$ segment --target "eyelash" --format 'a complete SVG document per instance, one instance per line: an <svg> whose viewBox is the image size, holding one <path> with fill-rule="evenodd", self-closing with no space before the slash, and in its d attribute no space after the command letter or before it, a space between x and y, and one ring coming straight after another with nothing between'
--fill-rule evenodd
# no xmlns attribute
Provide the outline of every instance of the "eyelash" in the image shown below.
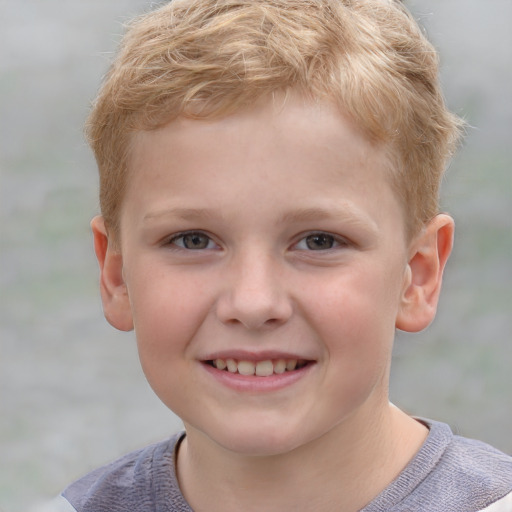
<svg viewBox="0 0 512 512"><path fill-rule="evenodd" d="M348 241L342 237L337 236L327 232L322 231L306 233L291 247L299 250L309 252L322 252L334 249L338 247L345 247L349 245ZM211 236L201 231L189 231L177 234L170 238L166 243L166 245L172 245L180 249L191 251L199 251L211 249L210 245L213 244L218 247ZM186 243L185 241L187 237L205 237L206 246L197 248L186 247ZM313 242L315 238L322 243L325 242L332 245L329 247L319 248L313 249L308 243L308 241ZM305 247L300 247L301 244L305 244ZM178 243L181 239L182 243Z"/></svg>
<svg viewBox="0 0 512 512"><path fill-rule="evenodd" d="M321 252L330 250L335 249L339 247L345 247L349 245L349 242L344 238L327 232L321 231L316 232L311 232L305 235L296 243L294 245L295 248L309 252ZM333 246L321 249L313 249L309 246L304 247L300 248L299 246L301 243L308 244L308 239L312 239L316 237L318 239L327 239Z"/></svg>
<svg viewBox="0 0 512 512"><path fill-rule="evenodd" d="M180 249L194 251L199 251L207 249L212 249L212 247L207 247L212 243L218 247L212 238L207 234L201 231L189 231L187 232L179 233L170 238L166 243L166 245L173 245ZM194 248L186 247L184 240L188 237L205 237L207 240L207 245L204 247ZM183 244L181 245L176 242L183 239Z"/></svg>

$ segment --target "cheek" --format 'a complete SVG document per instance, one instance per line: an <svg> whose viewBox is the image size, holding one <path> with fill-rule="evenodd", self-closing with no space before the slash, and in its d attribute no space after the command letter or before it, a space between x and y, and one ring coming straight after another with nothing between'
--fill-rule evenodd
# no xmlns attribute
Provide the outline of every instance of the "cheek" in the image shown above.
<svg viewBox="0 0 512 512"><path fill-rule="evenodd" d="M164 360L175 357L177 351L182 352L187 348L195 333L200 326L211 309L211 296L205 293L204 283L190 277L181 275L176 272L168 272L161 275L143 276L129 288L135 328L141 359L147 356Z"/></svg>
<svg viewBox="0 0 512 512"><path fill-rule="evenodd" d="M386 391L392 347L395 334L395 301L391 300L389 292L389 278L384 280L382 274L379 286L375 286L376 281L368 277L345 279L335 284L325 295L323 306L318 303L315 309L316 334L320 337L328 364L324 366L324 393L339 405L339 411L342 415L363 403L377 390L376 397L382 397Z"/></svg>
<svg viewBox="0 0 512 512"><path fill-rule="evenodd" d="M351 353L363 363L376 354L380 354L386 346L392 344L394 336L399 293L397 289L397 280L392 271L388 273L362 269L361 271L339 276L326 281L324 286L317 286L318 293L309 310L313 321L321 335L331 357Z"/></svg>
<svg viewBox="0 0 512 512"><path fill-rule="evenodd" d="M170 409L179 411L182 406L181 396L188 396L192 393L190 377L195 361L193 357L194 338L210 309L210 302L204 293L199 293L191 280L165 278L152 281L141 280L132 301L136 339L141 366L148 382L156 394ZM176 394L176 389L180 389L180 395Z"/></svg>

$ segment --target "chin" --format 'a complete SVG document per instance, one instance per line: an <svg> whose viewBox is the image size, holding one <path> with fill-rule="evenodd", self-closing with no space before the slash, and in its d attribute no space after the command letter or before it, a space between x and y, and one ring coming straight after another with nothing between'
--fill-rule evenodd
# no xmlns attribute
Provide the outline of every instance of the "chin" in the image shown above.
<svg viewBox="0 0 512 512"><path fill-rule="evenodd" d="M206 432L208 437L223 448L239 455L250 456L268 457L286 454L311 441L305 432L299 432L288 426L266 425L261 422L255 422L249 425L242 425L235 429L231 425L231 428L223 428L216 432Z"/></svg>

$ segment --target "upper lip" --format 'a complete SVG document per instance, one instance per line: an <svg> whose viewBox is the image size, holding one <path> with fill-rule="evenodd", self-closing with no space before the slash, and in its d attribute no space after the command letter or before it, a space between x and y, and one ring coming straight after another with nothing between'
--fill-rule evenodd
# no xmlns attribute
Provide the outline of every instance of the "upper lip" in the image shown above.
<svg viewBox="0 0 512 512"><path fill-rule="evenodd" d="M217 359L233 359L239 361L253 361L276 360L282 359L285 360L291 360L295 359L300 360L315 360L312 358L301 354L276 350L253 351L241 350L222 350L209 353L205 357L201 357L201 360L205 361L209 361Z"/></svg>

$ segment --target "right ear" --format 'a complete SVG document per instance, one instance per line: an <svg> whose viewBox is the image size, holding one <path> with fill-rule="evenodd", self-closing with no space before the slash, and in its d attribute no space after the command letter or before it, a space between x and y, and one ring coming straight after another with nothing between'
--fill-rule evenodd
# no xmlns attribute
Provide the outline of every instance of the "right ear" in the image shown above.
<svg viewBox="0 0 512 512"><path fill-rule="evenodd" d="M114 247L109 237L108 231L102 216L97 216L91 222L91 227L94 238L94 246L96 255L100 269L100 289L104 313L105 317L110 324L121 331L129 331L133 329L133 320L128 292L123 275L123 261L121 251Z"/></svg>

